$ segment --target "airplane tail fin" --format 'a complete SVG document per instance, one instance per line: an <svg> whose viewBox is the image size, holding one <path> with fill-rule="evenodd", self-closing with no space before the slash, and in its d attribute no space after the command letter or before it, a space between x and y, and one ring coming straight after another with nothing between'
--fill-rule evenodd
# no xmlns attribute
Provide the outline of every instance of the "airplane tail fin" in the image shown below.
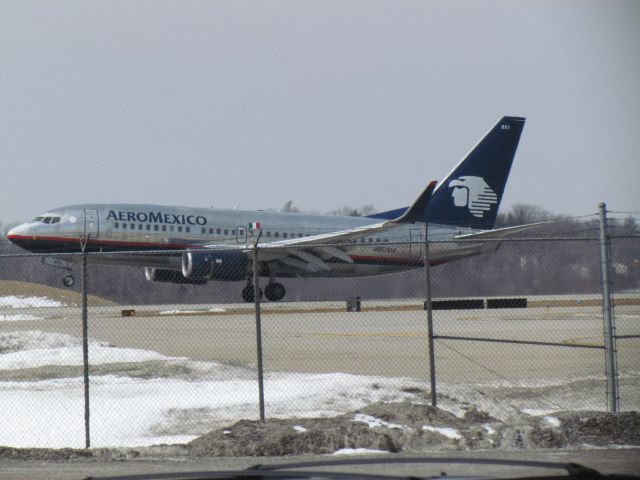
<svg viewBox="0 0 640 480"><path fill-rule="evenodd" d="M477 229L491 229L494 224L510 170L525 122L525 118L504 116L447 176L435 189L426 209L426 216L429 223L446 224Z"/></svg>

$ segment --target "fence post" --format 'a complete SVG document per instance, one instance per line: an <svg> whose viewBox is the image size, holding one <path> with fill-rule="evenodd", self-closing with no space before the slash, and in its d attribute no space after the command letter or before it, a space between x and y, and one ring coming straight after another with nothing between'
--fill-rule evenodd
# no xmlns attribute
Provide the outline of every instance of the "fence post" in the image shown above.
<svg viewBox="0 0 640 480"><path fill-rule="evenodd" d="M600 233L600 242L599 240L600 251L603 305L604 338L605 348L605 365L607 389L606 393L607 397L607 405L609 413L619 413L618 379L617 364L616 337L615 339L616 332L609 272L610 259L609 256L609 240L607 232L606 205L600 202L599 207Z"/></svg>
<svg viewBox="0 0 640 480"><path fill-rule="evenodd" d="M430 253L428 235L428 222L425 222L425 248L424 252L425 276L425 288L426 300L425 304L427 313L428 343L429 355L430 383L431 395L431 403L433 407L437 407L436 384L435 361L433 318L432 307L432 298L430 272Z"/></svg>
<svg viewBox="0 0 640 480"><path fill-rule="evenodd" d="M257 356L258 378L259 402L259 409L260 419L263 423L265 420L264 388L263 369L263 361L262 342L260 298L259 277L258 246L261 231L259 231L253 246L254 253L253 270L254 301L255 307L256 331Z"/></svg>
<svg viewBox="0 0 640 480"><path fill-rule="evenodd" d="M82 309L82 330L83 364L84 386L84 409L85 431L85 448L90 448L90 412L89 379L88 337L88 304L87 291L88 287L87 282L87 261L86 242L82 247Z"/></svg>

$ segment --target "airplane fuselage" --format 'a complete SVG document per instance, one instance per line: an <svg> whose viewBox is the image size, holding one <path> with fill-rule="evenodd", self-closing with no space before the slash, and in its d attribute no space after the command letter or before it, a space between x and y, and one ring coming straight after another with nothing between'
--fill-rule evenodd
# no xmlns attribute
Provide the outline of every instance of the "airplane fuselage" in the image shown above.
<svg viewBox="0 0 640 480"><path fill-rule="evenodd" d="M88 252L101 252L166 251L203 248L210 245L235 247L252 244L258 232L258 228L250 228L251 224L260 224L260 244L305 237L375 224L379 221L373 218L260 211L247 211L138 204L84 204L53 209L29 222L13 229L8 236L13 243L31 252L46 253L69 253L80 252L84 246ZM424 252L424 224L403 225L374 235L366 235L341 247L354 263L332 261L330 271L313 271L313 276L364 276L395 272L423 264ZM169 255L146 256L143 262L139 256L106 256L102 263L123 264L180 270L180 265ZM464 246L442 243L432 249L432 265L480 253L478 244ZM430 239L444 240L472 230L440 225L429 225ZM303 271L278 264L271 273L280 276L305 276Z"/></svg>

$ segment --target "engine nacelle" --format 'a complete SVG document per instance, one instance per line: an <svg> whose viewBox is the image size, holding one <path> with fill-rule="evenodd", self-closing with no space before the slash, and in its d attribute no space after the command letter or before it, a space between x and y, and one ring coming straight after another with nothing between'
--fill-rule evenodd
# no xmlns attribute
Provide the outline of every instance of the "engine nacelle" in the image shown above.
<svg viewBox="0 0 640 480"><path fill-rule="evenodd" d="M180 284L187 284L200 285L208 283L206 278L188 279L183 276L181 272L172 270L151 268L149 267L145 267L145 276L148 281L158 282Z"/></svg>
<svg viewBox="0 0 640 480"><path fill-rule="evenodd" d="M190 250L186 250L182 256L182 276L187 279L198 279L232 281L237 281L245 279L247 275L247 270L248 260L243 253L231 251L201 250L194 251Z"/></svg>

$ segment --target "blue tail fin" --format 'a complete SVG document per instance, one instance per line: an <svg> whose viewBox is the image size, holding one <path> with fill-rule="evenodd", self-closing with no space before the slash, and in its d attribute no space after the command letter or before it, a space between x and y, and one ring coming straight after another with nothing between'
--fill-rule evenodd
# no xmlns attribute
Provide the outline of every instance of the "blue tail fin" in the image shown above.
<svg viewBox="0 0 640 480"><path fill-rule="evenodd" d="M426 210L426 217L430 223L446 224L477 229L489 229L493 227L513 160L524 125L525 119L518 117L503 117L436 188Z"/></svg>

